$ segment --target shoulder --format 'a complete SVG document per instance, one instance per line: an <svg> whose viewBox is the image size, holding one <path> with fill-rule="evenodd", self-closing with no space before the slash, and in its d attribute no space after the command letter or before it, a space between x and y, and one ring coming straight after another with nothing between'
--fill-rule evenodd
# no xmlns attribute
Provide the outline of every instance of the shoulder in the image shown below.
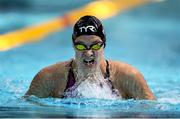
<svg viewBox="0 0 180 119"><path fill-rule="evenodd" d="M48 66L40 70L35 76L33 80L33 82L39 83L38 82L42 84L42 83L45 84L49 85L51 84L56 85L52 83L58 82L62 82L61 83L66 81L66 78L68 74L69 68L69 66L71 62L71 60L68 61L60 62L59 62L55 64Z"/></svg>
<svg viewBox="0 0 180 119"><path fill-rule="evenodd" d="M155 99L154 95L153 94L149 88L142 74L137 69L130 65L129 64L116 61L109 61L110 67L114 74L113 75L115 88L116 86L122 93L124 98L128 98L143 99Z"/></svg>
<svg viewBox="0 0 180 119"><path fill-rule="evenodd" d="M66 84L66 75L69 68L69 65L71 61L70 59L69 61L61 62L54 64L50 66L44 68L38 72L35 76L32 81L29 89L26 94L27 95L35 95L39 97L43 97L54 96L55 94L55 90L56 92L58 91L63 92L64 88Z"/></svg>
<svg viewBox="0 0 180 119"><path fill-rule="evenodd" d="M68 71L70 66L69 66L72 60L67 60L69 61L59 62L54 64L46 67L42 69L38 72L38 75L42 77L52 77L56 75L61 75L61 76L66 74Z"/></svg>
<svg viewBox="0 0 180 119"><path fill-rule="evenodd" d="M114 61L110 60L109 62L110 66L110 70L112 70L112 73L116 76L126 76L130 77L139 76L141 77L143 75L139 72L141 71L139 71L134 67L133 66L123 62L118 61Z"/></svg>
<svg viewBox="0 0 180 119"><path fill-rule="evenodd" d="M119 86L125 90L129 90L129 88L140 86L142 87L146 87L147 85L145 80L142 74L137 69L130 65L129 64L117 61L110 61L110 66L113 73L113 78L115 83L118 84L118 88Z"/></svg>

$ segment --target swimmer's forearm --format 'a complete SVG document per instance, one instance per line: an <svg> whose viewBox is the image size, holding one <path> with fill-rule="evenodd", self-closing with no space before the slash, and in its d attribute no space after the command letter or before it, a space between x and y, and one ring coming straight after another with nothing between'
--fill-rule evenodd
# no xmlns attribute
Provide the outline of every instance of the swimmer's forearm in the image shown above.
<svg viewBox="0 0 180 119"><path fill-rule="evenodd" d="M26 92L25 97L28 96L32 95L42 98L48 97L47 93L45 93L42 89L42 88L37 85L38 86L34 85L33 84L32 82L31 85L28 91Z"/></svg>
<svg viewBox="0 0 180 119"><path fill-rule="evenodd" d="M122 83L123 83L124 90L125 90L128 97L126 98L142 99L150 100L154 100L156 99L155 97L149 88L144 78L141 73L136 70L134 70L133 73L131 73L125 77L125 81L124 79Z"/></svg>
<svg viewBox="0 0 180 119"><path fill-rule="evenodd" d="M142 78L138 80L132 80L135 81L130 84L133 84L127 87L129 87L129 91L131 95L134 99L142 99L151 100L155 100L156 99L152 92L149 88L144 78L140 77Z"/></svg>

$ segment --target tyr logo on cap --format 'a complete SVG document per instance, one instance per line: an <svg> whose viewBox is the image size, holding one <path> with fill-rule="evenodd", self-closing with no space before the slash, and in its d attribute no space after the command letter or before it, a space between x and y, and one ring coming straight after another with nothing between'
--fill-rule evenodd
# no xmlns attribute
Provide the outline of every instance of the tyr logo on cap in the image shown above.
<svg viewBox="0 0 180 119"><path fill-rule="evenodd" d="M88 32L88 28L91 32L97 32L96 28L94 26L90 25L86 26L84 26L79 28L80 32L84 32L82 31L87 32Z"/></svg>

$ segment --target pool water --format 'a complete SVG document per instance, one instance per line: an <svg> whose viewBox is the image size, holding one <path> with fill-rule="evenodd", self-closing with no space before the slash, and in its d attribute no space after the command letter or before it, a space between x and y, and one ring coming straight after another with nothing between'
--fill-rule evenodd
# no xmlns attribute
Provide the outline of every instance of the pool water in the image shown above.
<svg viewBox="0 0 180 119"><path fill-rule="evenodd" d="M157 101L137 100L116 100L88 98L78 99L71 98L67 99L50 98L42 99L32 96L26 100L22 98L22 97L28 89L31 82L35 74L44 67L60 61L64 61L74 57L74 52L72 46L71 39L72 27L67 28L62 31L51 34L42 41L28 44L4 52L0 52L0 79L1 83L0 88L0 117L79 117L180 117L180 56L180 16L178 12L180 9L180 1L176 0L166 0L168 1L157 3L153 3L129 10L109 19L103 21L106 30L107 38L107 46L105 49L105 55L107 59L117 60L125 62L137 68L144 76L150 88L156 97ZM40 18L44 20L56 16L57 13L40 14L33 17L30 10L28 15L32 18L23 23L19 21L16 25L9 26L15 18L16 20L23 15L20 11L13 13L9 13L10 16L14 15L14 18L8 20L3 24L5 21L1 16L0 24L5 29L0 28L0 34L11 29L15 29L28 24L40 22ZM8 12L5 16L8 17Z"/></svg>

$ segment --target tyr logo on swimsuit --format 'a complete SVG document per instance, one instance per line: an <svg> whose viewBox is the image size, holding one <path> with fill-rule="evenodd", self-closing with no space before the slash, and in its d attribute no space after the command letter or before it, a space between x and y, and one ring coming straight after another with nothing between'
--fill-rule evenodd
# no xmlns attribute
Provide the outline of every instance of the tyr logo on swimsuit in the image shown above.
<svg viewBox="0 0 180 119"><path fill-rule="evenodd" d="M91 32L97 32L96 28L94 26L88 25L90 26L84 26L79 28L81 33L82 32L84 32L82 31L88 32L88 28Z"/></svg>

